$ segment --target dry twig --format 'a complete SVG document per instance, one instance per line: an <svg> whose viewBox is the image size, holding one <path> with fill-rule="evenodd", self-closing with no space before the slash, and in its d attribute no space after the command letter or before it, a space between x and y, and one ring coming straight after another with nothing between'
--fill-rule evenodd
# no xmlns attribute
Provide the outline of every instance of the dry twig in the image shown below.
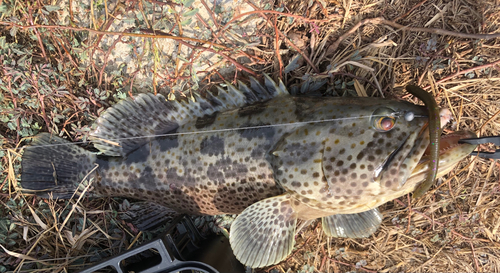
<svg viewBox="0 0 500 273"><path fill-rule="evenodd" d="M440 35L446 35L456 37L474 39L491 39L500 37L500 33L484 34L470 34L457 32L434 28L410 27L402 25L392 21L387 20L381 16L376 18L365 19L355 24L351 29L341 36L328 48L326 52L326 56L330 56L330 55L335 53L340 43L362 26L367 24L371 24L378 25L383 24L391 26L398 29L414 32L421 32L432 33Z"/></svg>

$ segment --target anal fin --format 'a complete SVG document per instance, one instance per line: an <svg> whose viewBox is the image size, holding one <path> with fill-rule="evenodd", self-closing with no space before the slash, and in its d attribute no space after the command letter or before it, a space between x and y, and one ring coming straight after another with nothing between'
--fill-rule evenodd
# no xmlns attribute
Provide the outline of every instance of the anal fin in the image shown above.
<svg viewBox="0 0 500 273"><path fill-rule="evenodd" d="M297 218L292 205L292 198L286 195L282 195L258 201L247 208L236 218L231 227L230 234L230 244L237 259L245 265L253 268L257 268L275 264L281 261L289 255L293 249Z"/></svg>
<svg viewBox="0 0 500 273"><path fill-rule="evenodd" d="M135 203L119 216L124 220L131 223L141 231L150 230L174 218L180 214L171 209L152 202L139 202Z"/></svg>
<svg viewBox="0 0 500 273"><path fill-rule="evenodd" d="M322 224L325 234L329 236L341 238L366 238L375 232L379 227L383 218L377 207L374 209L355 214L338 214L325 217L322 218Z"/></svg>

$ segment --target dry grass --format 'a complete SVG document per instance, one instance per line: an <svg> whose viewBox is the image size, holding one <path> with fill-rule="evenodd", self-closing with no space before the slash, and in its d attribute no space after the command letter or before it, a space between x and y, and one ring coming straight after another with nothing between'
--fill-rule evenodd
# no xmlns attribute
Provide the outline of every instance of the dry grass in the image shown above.
<svg viewBox="0 0 500 273"><path fill-rule="evenodd" d="M437 0L417 1L330 1L297 1L279 2L274 8L281 12L266 12L255 6L260 12L248 17L234 14L227 28L218 20L208 38L196 42L181 38L177 43L194 50L180 61L163 62L153 38L143 47L154 59L147 68L154 78L152 91L168 93L175 85L198 92L227 76L219 74L219 69L230 64L239 70L235 76L266 73L283 78L287 85L299 87L308 82L325 80L330 88L321 92L397 98L408 98L401 88L410 83L416 83L432 92L440 106L451 108L455 118L449 129L469 129L481 135L500 135L500 63L500 39L478 40L420 31L415 28L433 28L469 34L500 33L500 6L498 1ZM114 40L108 48L98 47L103 37L93 30L107 31L112 22L120 20L122 14L147 12L146 2L156 7L179 7L175 3L152 1L126 1L116 7L112 4L100 13L89 10L94 24L87 29L68 24L68 30L44 28L40 25L56 25L58 13L44 10L45 0L26 3L3 1L3 13L0 17L0 32L8 43L19 45L16 49L4 49L0 74L3 100L0 129L3 153L0 186L0 240L4 250L0 252L0 271L69 272L107 256L122 252L133 245L152 238L155 233L140 233L120 219L118 209L123 201L116 199L87 199L56 202L21 194L19 187L20 150L16 148L25 144L24 139L40 131L49 131L76 140L84 140L92 120L121 97L134 94L134 74L111 73L105 70L108 62L91 59L90 66L82 66L84 56L101 53L106 56L122 41ZM498 194L500 190L500 165L496 161L469 157L441 180L419 201L403 197L383 205L383 226L370 238L359 240L326 238L319 224L314 224L297 235L296 251L281 264L257 271L274 272L394 272L398 271L427 272L500 272L500 214ZM258 27L259 44L236 45L229 39L231 26L240 20L255 20L263 18ZM198 59L203 51L217 53L221 59L211 68L198 74L189 69ZM363 19L381 17L408 27L401 29L393 24L370 20L354 29ZM306 57L291 71L287 71L287 64L299 53ZM39 25L13 33L13 25ZM143 22L140 33L149 35L147 22ZM201 27L210 25L199 18ZM79 1L70 1L73 6L80 5Z"/></svg>

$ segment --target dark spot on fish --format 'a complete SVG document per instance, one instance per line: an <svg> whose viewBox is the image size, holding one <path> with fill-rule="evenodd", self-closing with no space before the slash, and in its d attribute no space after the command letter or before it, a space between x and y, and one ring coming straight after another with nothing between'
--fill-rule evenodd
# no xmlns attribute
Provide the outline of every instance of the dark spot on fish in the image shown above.
<svg viewBox="0 0 500 273"><path fill-rule="evenodd" d="M267 106L266 102L259 102L254 104L246 106L243 107L238 110L238 115L241 117L243 117L251 115L256 115L266 110L268 106Z"/></svg>
<svg viewBox="0 0 500 273"><path fill-rule="evenodd" d="M255 124L247 123L243 124L240 128L242 128L239 130L241 137L248 139L246 140L251 140L257 138L272 139L274 136L275 132L275 128L266 126L270 124L265 124L261 122ZM244 129L248 127L260 127L258 128L252 128Z"/></svg>
<svg viewBox="0 0 500 273"><path fill-rule="evenodd" d="M224 139L217 136L211 136L203 139L200 145L200 153L203 154L211 156L216 156L225 154L224 153Z"/></svg>
<svg viewBox="0 0 500 273"><path fill-rule="evenodd" d="M177 148L179 146L178 137L177 135L168 135L170 136L166 136L156 139L156 140L158 143L161 151L163 152L169 150L173 148ZM171 131L167 132L169 134L173 134L177 133L177 127L176 129ZM145 145L148 146L150 145Z"/></svg>
<svg viewBox="0 0 500 273"><path fill-rule="evenodd" d="M210 115L206 115L197 119L195 125L196 128L198 129L202 129L206 127L211 126L215 121L217 117L218 113L219 112L216 112Z"/></svg>
<svg viewBox="0 0 500 273"><path fill-rule="evenodd" d="M316 109L311 108L311 104L307 101L305 101L309 98L302 97L298 97L294 100L295 104L295 114L298 120L298 121L311 120L314 118L315 112Z"/></svg>

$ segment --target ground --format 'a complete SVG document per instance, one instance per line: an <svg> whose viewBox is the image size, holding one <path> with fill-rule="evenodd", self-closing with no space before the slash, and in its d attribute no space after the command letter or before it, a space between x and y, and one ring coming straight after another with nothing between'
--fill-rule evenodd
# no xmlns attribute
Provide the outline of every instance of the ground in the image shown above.
<svg viewBox="0 0 500 273"><path fill-rule="evenodd" d="M325 95L377 96L418 101L405 93L403 87L408 84L416 84L433 93L439 105L452 111L455 121L446 128L471 130L482 136L499 135L500 129L500 74L500 6L498 1L438 0L407 1L403 0L386 1L328 0L259 2L245 1L159 1L155 0L95 1L22 1L0 0L0 141L1 145L0 208L0 271L73 272L82 265L125 250L130 246L149 240L155 233L140 233L121 219L118 213L128 201L120 199L87 199L56 202L21 193L19 183L21 149L37 132L50 132L75 141L85 141L92 122L101 112L123 98L142 92L168 93L181 91L188 96L193 92L204 92L215 84L267 73L275 79L281 79L294 92L320 92ZM320 223L315 223L298 234L293 254L279 264L255 272L430 272L500 272L500 255L499 162L468 156L451 172L435 184L423 198L415 200L408 196L389 202L381 208L384 218L383 226L372 236L365 239L331 239L323 234ZM495 147L481 146L483 152ZM319 82L326 84L316 91Z"/></svg>

